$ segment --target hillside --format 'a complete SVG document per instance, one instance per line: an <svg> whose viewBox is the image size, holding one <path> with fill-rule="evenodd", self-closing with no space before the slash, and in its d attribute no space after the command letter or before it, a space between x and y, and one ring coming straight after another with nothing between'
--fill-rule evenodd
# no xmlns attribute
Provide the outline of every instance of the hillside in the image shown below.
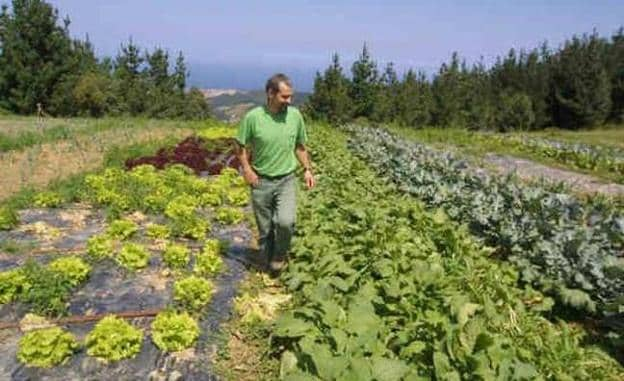
<svg viewBox="0 0 624 381"><path fill-rule="evenodd" d="M264 90L257 90L247 91L231 89L201 89L202 92L209 101L215 115L219 120L231 123L237 122L244 114L248 110L258 105L262 105L266 103L265 94ZM310 94L303 92L295 92L293 102L295 106L300 107L305 101Z"/></svg>

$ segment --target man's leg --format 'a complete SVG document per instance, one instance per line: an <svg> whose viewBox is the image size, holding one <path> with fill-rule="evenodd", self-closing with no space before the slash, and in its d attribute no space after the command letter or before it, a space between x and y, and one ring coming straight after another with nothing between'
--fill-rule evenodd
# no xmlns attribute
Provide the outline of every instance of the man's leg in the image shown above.
<svg viewBox="0 0 624 381"><path fill-rule="evenodd" d="M274 243L275 239L273 231L273 187L270 181L261 178L259 185L252 188L251 192L252 198L252 205L259 233L259 253L263 264L268 264L271 254L274 250Z"/></svg>
<svg viewBox="0 0 624 381"><path fill-rule="evenodd" d="M270 268L274 271L280 271L285 263L287 253L290 247L292 237L294 233L296 216L296 181L294 175L290 175L281 180L276 191L276 207L273 224L275 236L275 245L273 255L270 259Z"/></svg>

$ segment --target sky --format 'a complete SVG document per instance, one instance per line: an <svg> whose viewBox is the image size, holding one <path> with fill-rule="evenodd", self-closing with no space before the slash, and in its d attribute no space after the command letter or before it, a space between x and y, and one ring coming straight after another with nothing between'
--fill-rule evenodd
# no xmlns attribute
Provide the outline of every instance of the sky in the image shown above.
<svg viewBox="0 0 624 381"><path fill-rule="evenodd" d="M595 29L601 36L611 36L624 22L624 0L440 0L436 1L310 0L267 0L259 1L237 0L51 0L62 16L69 15L71 20L70 31L73 36L83 38L87 33L99 56L114 56L121 44L130 38L141 47L150 49L159 46L169 50L173 57L182 50L191 71L190 83L201 87L238 88L261 88L267 75L277 71L286 71L301 89L309 90L316 70L322 70L327 67L334 52L338 52L347 70L366 42L373 57L381 67L391 60L401 72L410 67L432 73L456 51L470 63L482 58L487 65L513 47L517 49L532 49L545 40L554 48L575 34L591 33Z"/></svg>

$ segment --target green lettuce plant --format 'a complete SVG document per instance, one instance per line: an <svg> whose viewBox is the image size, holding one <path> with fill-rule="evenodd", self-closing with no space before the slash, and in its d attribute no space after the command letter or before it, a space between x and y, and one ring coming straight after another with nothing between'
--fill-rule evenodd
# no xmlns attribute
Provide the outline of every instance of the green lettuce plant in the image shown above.
<svg viewBox="0 0 624 381"><path fill-rule="evenodd" d="M132 271L140 269L145 267L148 265L150 254L142 245L131 243L126 243L122 248L120 252L116 258L116 261L122 266Z"/></svg>
<svg viewBox="0 0 624 381"><path fill-rule="evenodd" d="M75 287L87 279L91 270L91 266L89 265L82 259L77 257L67 257L63 258L59 258L51 262L48 266L49 269L60 274L71 286Z"/></svg>
<svg viewBox="0 0 624 381"><path fill-rule="evenodd" d="M57 327L52 327L28 332L19 340L19 348L17 354L19 361L29 366L41 367L48 368L62 363L68 360L71 355L80 347L75 338L72 334Z"/></svg>
<svg viewBox="0 0 624 381"><path fill-rule="evenodd" d="M117 361L122 359L131 358L140 352L141 345L143 340L143 332L122 319L111 315L104 318L97 323L92 331L87 335L85 343L87 348L88 355L99 358L106 361Z"/></svg>
<svg viewBox="0 0 624 381"><path fill-rule="evenodd" d="M158 314L152 324L152 339L157 347L164 351L171 352L180 351L191 347L197 339L199 335L199 327L197 321L190 316L187 312L181 312L165 311Z"/></svg>
<svg viewBox="0 0 624 381"><path fill-rule="evenodd" d="M189 262L190 258L190 251L186 246L177 244L169 244L163 253L163 260L170 268L175 269L181 269L185 267Z"/></svg>
<svg viewBox="0 0 624 381"><path fill-rule="evenodd" d="M190 311L197 311L202 309L211 299L214 287L210 281L196 276L190 276L175 282L174 287L174 300L178 302L182 307Z"/></svg>

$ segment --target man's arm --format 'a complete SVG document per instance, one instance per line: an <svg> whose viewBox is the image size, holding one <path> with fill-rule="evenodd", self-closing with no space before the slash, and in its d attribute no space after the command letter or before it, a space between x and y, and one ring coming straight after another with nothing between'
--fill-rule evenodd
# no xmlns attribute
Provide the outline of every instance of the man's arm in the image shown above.
<svg viewBox="0 0 624 381"><path fill-rule="evenodd" d="M297 158L301 164L304 168L304 178L307 188L310 189L315 186L315 181L307 151L305 145L301 144L297 144L295 150Z"/></svg>
<svg viewBox="0 0 624 381"><path fill-rule="evenodd" d="M243 176L247 183L253 186L257 186L259 181L258 175L256 174L249 161L249 154L248 149L244 146L237 144L237 148L235 153L242 166L243 172Z"/></svg>

